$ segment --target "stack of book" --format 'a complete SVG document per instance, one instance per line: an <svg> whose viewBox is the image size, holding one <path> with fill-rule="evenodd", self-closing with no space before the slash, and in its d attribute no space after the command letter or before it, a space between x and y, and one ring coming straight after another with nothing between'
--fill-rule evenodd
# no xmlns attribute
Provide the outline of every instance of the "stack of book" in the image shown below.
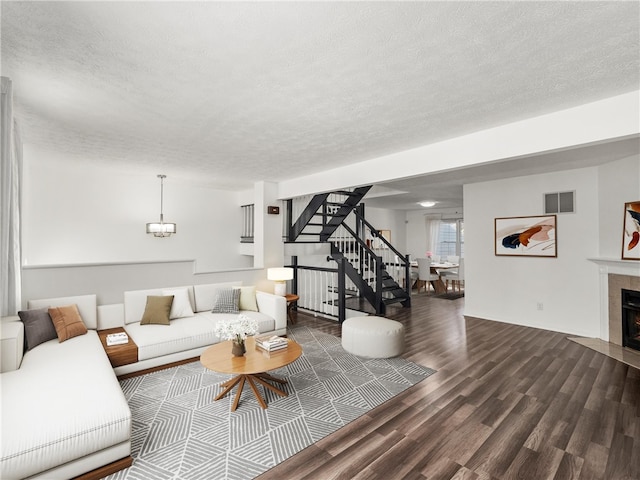
<svg viewBox="0 0 640 480"><path fill-rule="evenodd" d="M261 336L255 338L256 345L260 348L265 350L269 352L286 348L288 346L288 342L286 338L281 337L277 336L270 336Z"/></svg>
<svg viewBox="0 0 640 480"><path fill-rule="evenodd" d="M112 346L117 345L124 344L128 343L128 336L126 333L122 332L120 333L108 334L106 338L107 346Z"/></svg>

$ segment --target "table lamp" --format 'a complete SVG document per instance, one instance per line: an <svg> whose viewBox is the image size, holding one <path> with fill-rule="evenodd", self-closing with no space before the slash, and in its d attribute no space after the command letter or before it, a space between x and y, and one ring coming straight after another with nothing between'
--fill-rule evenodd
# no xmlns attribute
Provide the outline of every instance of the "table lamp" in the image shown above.
<svg viewBox="0 0 640 480"><path fill-rule="evenodd" d="M288 267L278 267L276 268L269 268L267 271L267 278L275 282L274 291L274 295L285 296L286 294L286 281L293 279L293 269Z"/></svg>

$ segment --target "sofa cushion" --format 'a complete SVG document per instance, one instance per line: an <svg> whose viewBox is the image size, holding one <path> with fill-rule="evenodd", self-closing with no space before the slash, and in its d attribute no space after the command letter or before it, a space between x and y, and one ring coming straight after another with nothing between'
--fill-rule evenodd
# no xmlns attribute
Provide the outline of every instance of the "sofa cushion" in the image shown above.
<svg viewBox="0 0 640 480"><path fill-rule="evenodd" d="M28 309L36 309L46 307L66 306L67 305L76 304L84 323L88 329L97 329L97 298L95 294L83 295L67 297L62 297L46 299L32 300L28 301Z"/></svg>
<svg viewBox="0 0 640 480"><path fill-rule="evenodd" d="M131 412L96 332L91 330L86 334L61 343L56 340L49 341L26 353L19 370L3 373L0 377L2 396L0 416L2 423L0 446L0 478L25 478L124 442L128 442L131 434Z"/></svg>
<svg viewBox="0 0 640 480"><path fill-rule="evenodd" d="M219 320L231 320L239 317L235 314L216 314L209 312L200 312L191 317L186 317L172 320L168 326L160 325L143 325L135 323L125 325L125 330L138 347L138 357L140 361L211 345L218 343L220 339L215 333L215 326ZM246 316L255 320L258 324L259 333L269 332L275 330L275 322L273 318L259 312L243 311Z"/></svg>
<svg viewBox="0 0 640 480"><path fill-rule="evenodd" d="M239 307L240 310L251 311L258 311L258 308L256 298L256 286L241 286L239 287L233 287L240 290Z"/></svg>
<svg viewBox="0 0 640 480"><path fill-rule="evenodd" d="M53 322L59 342L61 343L71 338L82 335L87 334L87 328L81 317L76 304L71 305L48 308L48 312Z"/></svg>
<svg viewBox="0 0 640 480"><path fill-rule="evenodd" d="M249 311L241 310L240 313L254 320L258 323L258 327L259 333L263 333L270 332L275 330L275 320L271 317L267 315L260 312L254 311Z"/></svg>
<svg viewBox="0 0 640 480"><path fill-rule="evenodd" d="M22 311L17 312L24 326L25 350L30 350L44 342L58 338L57 333L47 307L38 309Z"/></svg>
<svg viewBox="0 0 640 480"><path fill-rule="evenodd" d="M166 296L148 296L144 313L140 322L141 325L157 324L158 325L170 325L170 314L174 297L171 295Z"/></svg>
<svg viewBox="0 0 640 480"><path fill-rule="evenodd" d="M184 288L166 289L162 290L162 296L168 296L172 295L174 297L169 317L171 319L194 316L194 315L187 288L183 287Z"/></svg>
<svg viewBox="0 0 640 480"><path fill-rule="evenodd" d="M199 313L191 317L179 318L171 321L168 326L160 325L143 325L135 323L125 325L126 331L138 347L138 357L139 361L145 360L209 345L212 345L220 341L214 332L215 323L206 317L204 313Z"/></svg>
<svg viewBox="0 0 640 480"><path fill-rule="evenodd" d="M242 286L242 281L234 281L234 282L194 285L195 308L194 312L210 312L213 308L216 297L216 293L219 288L223 288L237 286Z"/></svg>
<svg viewBox="0 0 640 480"><path fill-rule="evenodd" d="M237 314L239 311L239 307L240 289L229 287L227 288L221 288L217 290L214 305L212 309L212 313L228 313Z"/></svg>

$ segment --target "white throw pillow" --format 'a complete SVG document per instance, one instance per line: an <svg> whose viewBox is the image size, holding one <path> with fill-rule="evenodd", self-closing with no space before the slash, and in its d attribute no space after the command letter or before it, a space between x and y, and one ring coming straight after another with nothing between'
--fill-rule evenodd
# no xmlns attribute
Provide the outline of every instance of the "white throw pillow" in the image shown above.
<svg viewBox="0 0 640 480"><path fill-rule="evenodd" d="M238 287L233 287L240 290L239 310L250 311L258 311L256 296L256 286L242 286Z"/></svg>
<svg viewBox="0 0 640 480"><path fill-rule="evenodd" d="M190 302L187 288L180 288L176 289L162 289L162 296L173 295L174 297L170 314L170 319L194 316L194 313Z"/></svg>

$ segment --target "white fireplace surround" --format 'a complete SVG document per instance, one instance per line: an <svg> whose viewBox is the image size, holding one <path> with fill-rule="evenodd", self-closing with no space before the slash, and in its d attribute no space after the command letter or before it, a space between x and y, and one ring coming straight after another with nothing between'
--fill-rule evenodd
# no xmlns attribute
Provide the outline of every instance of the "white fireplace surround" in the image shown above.
<svg viewBox="0 0 640 480"><path fill-rule="evenodd" d="M640 277L640 261L612 259L613 258L592 258L588 260L596 263L599 267L600 309L600 339L609 342L609 274L625 275L629 276Z"/></svg>

